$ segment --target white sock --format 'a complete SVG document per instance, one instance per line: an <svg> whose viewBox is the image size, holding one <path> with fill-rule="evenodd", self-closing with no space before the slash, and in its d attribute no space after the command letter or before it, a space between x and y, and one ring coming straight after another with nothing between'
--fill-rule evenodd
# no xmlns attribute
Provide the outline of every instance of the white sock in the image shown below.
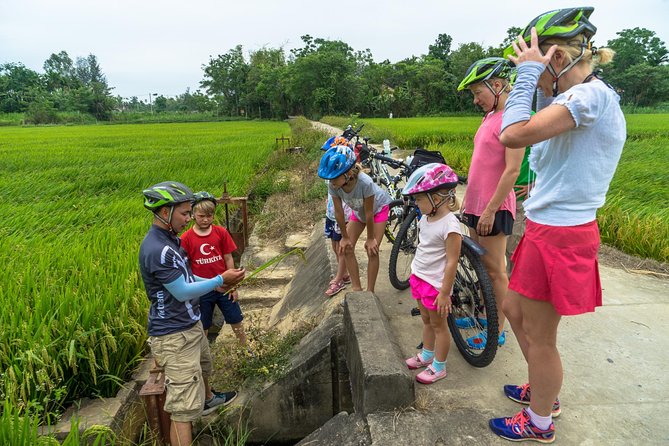
<svg viewBox="0 0 669 446"><path fill-rule="evenodd" d="M538 415L532 411L532 409L528 407L526 410L530 416L530 420L534 426L542 430L546 430L549 428L552 421L552 415L546 416L542 416Z"/></svg>

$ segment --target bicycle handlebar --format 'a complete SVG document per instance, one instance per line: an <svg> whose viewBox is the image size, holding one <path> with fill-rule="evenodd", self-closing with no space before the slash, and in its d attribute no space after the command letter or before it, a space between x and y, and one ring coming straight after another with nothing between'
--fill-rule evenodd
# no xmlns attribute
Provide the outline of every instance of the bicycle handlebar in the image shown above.
<svg viewBox="0 0 669 446"><path fill-rule="evenodd" d="M405 167L409 167L401 160L397 160L377 153L371 152L372 157L381 161L389 165L394 168L398 169L404 166Z"/></svg>

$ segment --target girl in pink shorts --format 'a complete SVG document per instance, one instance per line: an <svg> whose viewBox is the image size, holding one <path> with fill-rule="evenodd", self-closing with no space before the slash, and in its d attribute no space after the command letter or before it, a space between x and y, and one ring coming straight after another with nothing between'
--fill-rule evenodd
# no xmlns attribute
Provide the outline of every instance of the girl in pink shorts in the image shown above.
<svg viewBox="0 0 669 446"><path fill-rule="evenodd" d="M446 319L451 309L451 297L462 241L460 225L453 212L459 208L455 195L458 177L447 165L433 163L421 167L412 174L403 190L403 195L414 195L416 203L424 217L419 222L419 244L411 266L412 274L409 280L413 298L417 300L424 326L422 331L423 350L405 361L409 369L426 368L415 377L417 381L424 384L430 384L446 377L446 359L450 345L450 337Z"/></svg>
<svg viewBox="0 0 669 446"><path fill-rule="evenodd" d="M351 147L340 145L328 149L321 159L318 172L320 177L329 180L328 189L333 201L335 212L335 219L341 230L341 239L339 243L339 251L344 255L347 269L351 278L353 292L362 290L358 264L354 250L357 242L363 231L367 228L367 239L364 245L368 257L367 290L373 292L379 268L379 248L384 232L389 213L390 196L371 180L369 176L361 172L360 166L356 162L356 157ZM345 222L343 203L347 204L352 210L348 223Z"/></svg>

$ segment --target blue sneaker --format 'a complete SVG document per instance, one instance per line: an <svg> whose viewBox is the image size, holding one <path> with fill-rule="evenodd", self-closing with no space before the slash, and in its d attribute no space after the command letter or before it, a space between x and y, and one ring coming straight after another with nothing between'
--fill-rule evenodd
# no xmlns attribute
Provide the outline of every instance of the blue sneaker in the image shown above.
<svg viewBox="0 0 669 446"><path fill-rule="evenodd" d="M462 317L455 320L456 327L460 329L468 329L475 327L474 317ZM487 319L481 318L477 318L479 325L483 328L487 328Z"/></svg>
<svg viewBox="0 0 669 446"><path fill-rule="evenodd" d="M468 338L467 341L468 346L472 349L479 350L483 350L486 346L487 336L485 332L482 332L478 334ZM505 332L503 332L499 335L498 342L498 347L502 347L505 343Z"/></svg>
<svg viewBox="0 0 669 446"><path fill-rule="evenodd" d="M522 409L519 413L512 417L496 418L489 421L490 428L496 435L507 440L516 441L521 441L530 440L542 443L552 443L555 439L555 429L552 422L547 430L543 430L538 428L532 424L530 417L526 410Z"/></svg>
<svg viewBox="0 0 669 446"><path fill-rule="evenodd" d="M520 386L514 385L504 385L504 394L510 399L518 403L528 405L530 404L530 387L529 383ZM557 418L561 413L560 400L556 399L552 407L552 417Z"/></svg>
<svg viewBox="0 0 669 446"><path fill-rule="evenodd" d="M212 389L212 393L213 395L211 399L205 401L204 408L202 415L207 415L215 410L219 407L226 406L232 402L238 395L236 391L222 392L217 392Z"/></svg>

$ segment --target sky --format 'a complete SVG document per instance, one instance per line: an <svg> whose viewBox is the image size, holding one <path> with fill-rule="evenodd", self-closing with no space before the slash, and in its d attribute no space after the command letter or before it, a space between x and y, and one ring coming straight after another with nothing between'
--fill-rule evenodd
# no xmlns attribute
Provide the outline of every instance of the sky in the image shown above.
<svg viewBox="0 0 669 446"><path fill-rule="evenodd" d="M301 35L346 41L354 50L370 50L375 60L396 62L411 56L425 54L441 32L452 36L454 51L461 43L476 42L486 46L497 46L506 36L506 30L512 26L523 27L537 15L552 9L583 5L595 6L591 20L599 29L593 41L600 47L622 30L637 27L651 29L669 48L669 0L593 0L571 3L560 1L505 0L476 2L445 0L406 0L366 1L338 0L329 4L322 1L290 0L105 0L0 0L0 63L19 62L41 74L44 61L52 54L65 50L72 59L92 54L96 56L113 94L148 101L150 94L171 96L198 89L203 76L202 67L212 58L242 44L245 55L264 47L289 49L302 47Z"/></svg>

